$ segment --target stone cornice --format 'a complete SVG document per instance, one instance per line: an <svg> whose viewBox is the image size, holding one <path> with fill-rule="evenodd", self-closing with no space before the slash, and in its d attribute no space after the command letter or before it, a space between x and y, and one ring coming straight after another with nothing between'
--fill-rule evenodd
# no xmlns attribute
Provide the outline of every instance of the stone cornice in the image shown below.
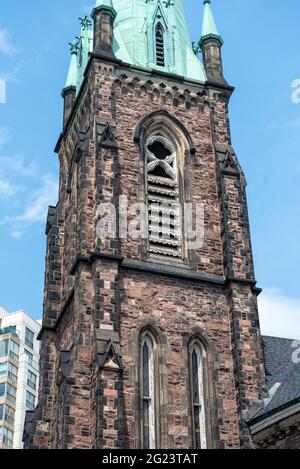
<svg viewBox="0 0 300 469"><path fill-rule="evenodd" d="M94 61L100 61L118 68L121 70L129 72L139 76L143 75L149 79L152 77L154 78L166 80L176 83L181 84L183 89L196 88L205 90L212 89L221 92L226 92L230 98L230 96L235 88L226 84L226 83L215 81L208 81L204 82L191 79L181 76L154 69L140 67L123 62L117 58L113 58L98 54L90 53L90 57L85 71L84 78L77 96L71 113L65 125L65 127L59 138L55 147L55 153L58 153L60 149L60 145L64 137L68 131L77 109L86 83L90 68Z"/></svg>
<svg viewBox="0 0 300 469"><path fill-rule="evenodd" d="M69 272L70 275L75 275L79 266L82 264L92 265L97 260L104 260L118 263L121 269L126 270L145 273L193 282L197 283L210 285L222 288L226 288L233 284L237 284L250 287L253 293L259 294L262 290L256 287L256 280L252 279L245 279L229 277L227 278L220 276L207 274L193 270L187 266L173 266L166 264L161 264L153 262L125 259L121 256L98 252L94 252L89 256L85 256L81 255L77 257ZM42 326L41 330L38 336L38 340L41 340L44 332L49 331L56 331L70 303L74 296L74 289L72 289L69 294L59 315L54 326Z"/></svg>

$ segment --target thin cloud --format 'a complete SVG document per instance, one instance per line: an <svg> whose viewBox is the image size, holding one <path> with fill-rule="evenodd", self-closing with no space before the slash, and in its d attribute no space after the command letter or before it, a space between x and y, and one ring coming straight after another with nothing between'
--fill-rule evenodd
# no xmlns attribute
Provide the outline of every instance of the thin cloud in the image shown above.
<svg viewBox="0 0 300 469"><path fill-rule="evenodd" d="M38 190L34 191L27 204L25 211L19 216L15 218L15 221L20 222L29 223L29 224L46 221L46 217L48 206L55 203L57 199L58 188L58 184L56 179L51 175L44 175L42 178L42 186Z"/></svg>
<svg viewBox="0 0 300 469"><path fill-rule="evenodd" d="M38 168L36 162L31 162L27 164L23 156L18 155L13 157L9 156L0 156L0 174L7 172L24 177L30 177L37 176L38 172ZM1 142L1 130L0 132L0 144ZM0 147L1 149L1 144Z"/></svg>
<svg viewBox="0 0 300 469"><path fill-rule="evenodd" d="M16 83L20 83L20 76L24 66L29 61L26 61L22 60L17 63L14 66L11 71L0 72L0 77L7 82Z"/></svg>
<svg viewBox="0 0 300 469"><path fill-rule="evenodd" d="M33 162L27 165L23 156L15 156L13 157L0 155L0 198L5 199L14 197L17 193L26 191L26 187L23 187L24 178L26 177L31 178L38 175L38 170L37 165ZM11 129L4 127L0 128L0 151L12 137ZM18 202L18 198L14 198L14 204ZM12 200L9 206L11 207Z"/></svg>
<svg viewBox="0 0 300 469"><path fill-rule="evenodd" d="M20 189L12 184L10 181L3 179L0 178L0 197L3 198L8 198L14 196Z"/></svg>
<svg viewBox="0 0 300 469"><path fill-rule="evenodd" d="M12 237L18 240L22 239L23 235L35 224L45 223L49 205L53 205L57 202L58 186L57 180L52 174L47 174L41 177L42 182L41 186L26 196L26 191L24 196L25 202L23 206L25 207L19 215L14 216L8 215L0 221L0 226L7 226Z"/></svg>
<svg viewBox="0 0 300 469"><path fill-rule="evenodd" d="M0 221L0 226L4 226L8 228L12 237L19 240L33 224L45 223L48 205L53 204L57 201L57 195L58 189L57 178L50 174L40 175L39 167L36 162L32 161L27 162L24 156L20 155L10 156L4 156L0 154L0 204L1 212L5 214ZM6 127L0 127L0 150L13 136L11 130ZM9 198L9 204L4 202ZM22 191L22 196L19 195Z"/></svg>
<svg viewBox="0 0 300 469"><path fill-rule="evenodd" d="M5 127L0 127L0 150L3 148L6 143L8 143L11 138L11 132L9 128Z"/></svg>
<svg viewBox="0 0 300 469"><path fill-rule="evenodd" d="M260 318L262 333L266 335L295 339L300 338L300 298L294 298L284 295L284 293L277 289L266 289L259 298L259 306Z"/></svg>
<svg viewBox="0 0 300 469"><path fill-rule="evenodd" d="M19 230L15 230L11 232L11 236L16 239L19 240L21 240L23 237L24 233L25 232L20 230L18 231Z"/></svg>
<svg viewBox="0 0 300 469"><path fill-rule="evenodd" d="M9 34L7 30L5 29L0 29L0 53L7 55L13 55L19 52L19 51L11 42Z"/></svg>

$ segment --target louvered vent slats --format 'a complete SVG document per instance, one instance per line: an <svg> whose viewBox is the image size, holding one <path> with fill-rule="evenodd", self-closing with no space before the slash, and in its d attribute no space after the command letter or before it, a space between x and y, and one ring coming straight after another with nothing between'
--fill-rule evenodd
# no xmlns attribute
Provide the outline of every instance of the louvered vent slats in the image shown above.
<svg viewBox="0 0 300 469"><path fill-rule="evenodd" d="M155 136L150 138L147 145L148 163L147 183L148 195L148 240L150 253L162 256L177 258L182 257L182 239L181 212L179 202L179 196L176 167L176 153L170 142L161 136Z"/></svg>
<svg viewBox="0 0 300 469"><path fill-rule="evenodd" d="M164 43L164 32L162 27L160 23L159 23L156 28L156 61L157 65L162 66L164 67L165 65Z"/></svg>

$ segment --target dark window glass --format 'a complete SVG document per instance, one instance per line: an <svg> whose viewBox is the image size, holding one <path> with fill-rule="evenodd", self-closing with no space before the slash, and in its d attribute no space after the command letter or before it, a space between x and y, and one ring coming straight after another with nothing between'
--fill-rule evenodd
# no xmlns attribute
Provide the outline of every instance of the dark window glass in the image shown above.
<svg viewBox="0 0 300 469"><path fill-rule="evenodd" d="M205 426L205 422L203 396L202 369L202 352L199 346L194 346L191 350L191 385L193 421L193 428L195 449L200 449L206 447Z"/></svg>
<svg viewBox="0 0 300 469"><path fill-rule="evenodd" d="M149 350L148 345L145 341L143 348L143 388L144 398L149 398L149 393L150 395L149 388Z"/></svg>
<svg viewBox="0 0 300 469"><path fill-rule="evenodd" d="M149 417L149 406L150 402L148 400L144 400L143 405L143 410L144 416L143 414L144 424L143 443L144 450L145 449L150 449L150 435L149 428L150 424Z"/></svg>
<svg viewBox="0 0 300 469"><path fill-rule="evenodd" d="M35 396L31 393L28 391L27 390L26 397L26 405L27 409L32 411L33 410L35 409Z"/></svg>
<svg viewBox="0 0 300 469"><path fill-rule="evenodd" d="M16 383L17 379L18 371L17 367L10 363L9 362L8 369L8 377L11 381L15 381Z"/></svg>
<svg viewBox="0 0 300 469"><path fill-rule="evenodd" d="M25 343L29 348L33 349L34 341L34 334L31 330L26 327L25 334Z"/></svg>
<svg viewBox="0 0 300 469"><path fill-rule="evenodd" d="M11 340L10 343L9 347L10 351L10 355L13 360L18 361L19 357L19 346L15 341Z"/></svg>
<svg viewBox="0 0 300 469"><path fill-rule="evenodd" d="M8 383L7 386L7 399L14 403L16 402L16 388Z"/></svg>
<svg viewBox="0 0 300 469"><path fill-rule="evenodd" d="M5 405L4 417L5 421L9 423L10 425L14 425L15 411L9 405Z"/></svg>
<svg viewBox="0 0 300 469"><path fill-rule="evenodd" d="M5 378L7 374L8 368L8 363L6 362L4 363L0 363L0 378Z"/></svg>
<svg viewBox="0 0 300 469"><path fill-rule="evenodd" d="M144 424L144 449L149 449L150 447L149 420L149 412L150 398L149 393L150 395L149 388L149 349L146 341L143 346L143 402Z"/></svg>
<svg viewBox="0 0 300 469"><path fill-rule="evenodd" d="M33 361L33 354L27 350L25 348L24 352L27 357L28 357L28 361L31 362Z"/></svg>
<svg viewBox="0 0 300 469"><path fill-rule="evenodd" d="M13 434L10 430L5 427L3 427L3 432L2 430L3 436L3 443L6 447L11 448L13 447Z"/></svg>
<svg viewBox="0 0 300 469"><path fill-rule="evenodd" d="M0 383L0 398L3 398L5 395L5 383Z"/></svg>
<svg viewBox="0 0 300 469"><path fill-rule="evenodd" d="M28 370L27 383L27 385L33 389L34 390L36 390L37 378L37 376L35 374Z"/></svg>
<svg viewBox="0 0 300 469"><path fill-rule="evenodd" d="M0 357L6 357L8 354L8 343L9 341L7 339L5 340L0 341Z"/></svg>
<svg viewBox="0 0 300 469"><path fill-rule="evenodd" d="M198 357L196 352L194 348L192 355L192 359L193 379L193 399L195 404L199 404L199 372Z"/></svg>
<svg viewBox="0 0 300 469"><path fill-rule="evenodd" d="M155 384L154 379L154 356L153 343L149 336L145 336L142 341L141 350L141 383L142 411L143 449L155 449L156 445L155 418L154 388Z"/></svg>

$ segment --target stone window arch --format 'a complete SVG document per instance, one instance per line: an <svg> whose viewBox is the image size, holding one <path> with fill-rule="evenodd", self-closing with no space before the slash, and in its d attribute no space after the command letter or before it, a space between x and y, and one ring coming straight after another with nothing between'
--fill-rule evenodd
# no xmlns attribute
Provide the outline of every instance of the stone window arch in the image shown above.
<svg viewBox="0 0 300 469"><path fill-rule="evenodd" d="M206 359L206 352L202 342L197 338L195 338L190 342L189 349L190 386L192 423L193 435L193 445L194 449L207 449L207 431L206 410L205 387L205 370L204 370Z"/></svg>
<svg viewBox="0 0 300 469"><path fill-rule="evenodd" d="M143 253L145 258L164 261L171 259L180 263L188 261L188 252L184 226L185 218L184 208L186 203L190 202L190 177L189 172L191 155L194 151L193 143L187 131L179 121L165 111L157 111L143 118L135 129L135 141L139 143L141 159L141 169L144 179L142 187L146 207L146 223L147 227Z"/></svg>
<svg viewBox="0 0 300 469"><path fill-rule="evenodd" d="M154 382L154 391L153 395L155 414L155 444L156 448L167 448L169 444L167 414L167 391L168 387L167 372L167 363L170 358L167 338L162 330L158 327L154 321L145 320L137 326L128 337L126 341L127 352L136 359L129 366L129 373L132 379L132 384L133 388L131 397L136 404L133 413L135 425L135 436L134 447L141 450L144 446L144 438L143 427L144 423L143 408L143 394L142 383L143 378L142 350L144 337L149 339L153 348L153 354L152 358L154 366L153 380Z"/></svg>
<svg viewBox="0 0 300 469"><path fill-rule="evenodd" d="M155 398L155 376L154 372L155 362L155 344L152 336L147 332L141 337L141 348L140 352L141 362L141 393L142 425L142 440L144 449L155 449L157 440L156 435L156 413L155 409L156 405Z"/></svg>
<svg viewBox="0 0 300 469"><path fill-rule="evenodd" d="M195 350L198 362L197 365L202 373L202 377L198 380L198 386L201 386L200 393L203 396L201 401L204 411L202 415L202 438L202 448L213 449L219 449L218 443L220 439L218 428L218 403L216 395L216 381L218 377L216 373L216 364L219 361L216 347L213 341L209 338L204 330L197 326L192 329L191 334L184 336L182 344L186 358L186 365L188 372L186 384L189 397L189 410L192 441L193 448L196 449L199 445L199 439L198 437L198 445L196 440L195 423L194 406L198 405L193 396L193 375L192 371L193 357L193 351Z"/></svg>

